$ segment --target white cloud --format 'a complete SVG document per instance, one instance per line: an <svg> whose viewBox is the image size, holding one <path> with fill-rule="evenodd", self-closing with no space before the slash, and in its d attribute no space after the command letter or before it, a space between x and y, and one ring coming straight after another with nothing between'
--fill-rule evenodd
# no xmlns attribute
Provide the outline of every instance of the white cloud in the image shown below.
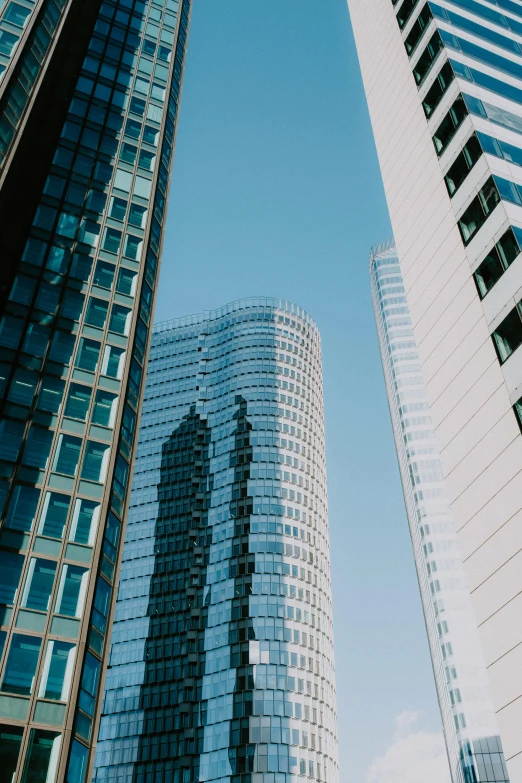
<svg viewBox="0 0 522 783"><path fill-rule="evenodd" d="M383 756L374 759L369 768L365 783L420 783L451 783L451 779L444 741L442 733L423 731L419 725L421 717L420 712L408 711L398 715L395 720L395 731L393 739Z"/></svg>

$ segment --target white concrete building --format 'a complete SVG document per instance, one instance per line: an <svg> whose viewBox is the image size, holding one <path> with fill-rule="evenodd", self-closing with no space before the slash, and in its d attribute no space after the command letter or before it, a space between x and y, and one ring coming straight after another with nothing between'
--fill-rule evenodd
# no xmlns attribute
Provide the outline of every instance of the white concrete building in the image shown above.
<svg viewBox="0 0 522 783"><path fill-rule="evenodd" d="M444 481L428 400L419 362L419 356L404 288L401 267L394 244L390 241L375 247L370 255L370 271L373 303L389 406L427 633L451 774L454 783L466 783L473 781L508 781L499 732L464 568L461 548Z"/></svg>
<svg viewBox="0 0 522 783"><path fill-rule="evenodd" d="M522 259L519 242L522 213L522 5L518 0L348 0L396 243L444 474L466 566L466 571L511 782L522 782L522 437L516 410L522 390L522 320L518 303L522 296Z"/></svg>

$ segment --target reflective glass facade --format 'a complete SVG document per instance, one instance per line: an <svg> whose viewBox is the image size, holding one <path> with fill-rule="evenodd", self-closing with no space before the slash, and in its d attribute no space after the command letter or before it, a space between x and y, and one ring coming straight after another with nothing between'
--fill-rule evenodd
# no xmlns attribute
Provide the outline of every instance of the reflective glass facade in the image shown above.
<svg viewBox="0 0 522 783"><path fill-rule="evenodd" d="M316 326L304 311L282 300L261 298L240 301L203 315L159 324L154 327L135 471L97 751L95 780L177 783L287 783L303 778L330 783L338 781L335 696L320 337Z"/></svg>
<svg viewBox="0 0 522 783"><path fill-rule="evenodd" d="M452 778L455 783L478 783L484 781L509 782L488 682L463 564L461 548L444 481L410 313L408 308L401 268L395 247L391 241L373 249L370 261L372 295L386 386L427 631Z"/></svg>
<svg viewBox="0 0 522 783"><path fill-rule="evenodd" d="M27 213L30 223L18 256L5 260L0 307L0 690L0 779L15 783L38 781L84 783L90 778L91 750L98 729L99 701L108 649L106 639L112 615L140 408L166 206L190 8L190 0L108 0L99 5L93 25L78 32L87 37L82 51L80 38L53 42L50 27L44 37L49 49L45 68L66 70L67 59L59 59L60 45L82 55L72 88L56 82L56 101L48 106L49 127L42 128L42 144L34 149L35 167L48 164L33 210L38 174L27 180ZM38 28L33 26L13 56L13 71L6 70L0 87L0 154L6 138L1 103L11 89L18 97L20 113L6 109L14 130L18 119L31 122L22 112L29 94L17 84L27 63L38 85L39 67L32 48ZM8 189L9 166L0 155L0 207L18 194ZM64 116L49 158L49 131L56 117ZM4 19L24 6L10 2L0 22L0 52ZM46 1L34 13L44 24ZM60 38L58 9L51 14ZM24 143L12 133L8 144ZM92 3L84 2L84 12L92 11Z"/></svg>

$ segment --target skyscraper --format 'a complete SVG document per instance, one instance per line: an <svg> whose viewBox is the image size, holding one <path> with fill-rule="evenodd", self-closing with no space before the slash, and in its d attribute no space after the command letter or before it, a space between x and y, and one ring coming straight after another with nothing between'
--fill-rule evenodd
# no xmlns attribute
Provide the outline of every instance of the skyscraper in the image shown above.
<svg viewBox="0 0 522 783"><path fill-rule="evenodd" d="M522 449L518 401L522 392L522 311L519 304L522 276L522 5L518 0L348 0L406 294L449 498L458 533L511 783L522 782Z"/></svg>
<svg viewBox="0 0 522 783"><path fill-rule="evenodd" d="M292 783L302 776L314 781L337 783L337 746L320 337L314 322L298 307L278 299L261 298L238 301L212 312L158 324L154 328L143 412L96 761L96 782L161 780L165 783Z"/></svg>
<svg viewBox="0 0 522 783"><path fill-rule="evenodd" d="M509 781L489 689L489 685L464 570L459 540L446 491L413 329L404 289L400 263L392 241L373 248L370 260L372 295L382 361L399 465L438 696L453 783L473 783L477 781Z"/></svg>
<svg viewBox="0 0 522 783"><path fill-rule="evenodd" d="M0 337L0 509L0 779L10 782L85 783L98 722L100 685L108 652L106 638L112 615L137 422L139 416L166 205L191 0L40 0L3 3L0 19Z"/></svg>

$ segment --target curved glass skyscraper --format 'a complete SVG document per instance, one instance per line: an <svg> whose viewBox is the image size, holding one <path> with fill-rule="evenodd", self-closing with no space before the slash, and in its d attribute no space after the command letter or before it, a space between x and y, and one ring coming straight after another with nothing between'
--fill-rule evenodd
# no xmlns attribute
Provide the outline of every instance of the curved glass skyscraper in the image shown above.
<svg viewBox="0 0 522 783"><path fill-rule="evenodd" d="M279 299L262 298L239 301L212 312L156 325L153 337L110 658L96 764L96 782L161 780L165 783L294 783L300 776L327 783L338 781L335 695L320 337L316 325L302 309Z"/></svg>
<svg viewBox="0 0 522 783"><path fill-rule="evenodd" d="M464 569L462 551L443 476L428 399L422 375L418 351L406 298L401 268L393 242L387 242L373 249L370 260L372 295L391 416L431 655L453 783L509 782L508 778L472 605Z"/></svg>

